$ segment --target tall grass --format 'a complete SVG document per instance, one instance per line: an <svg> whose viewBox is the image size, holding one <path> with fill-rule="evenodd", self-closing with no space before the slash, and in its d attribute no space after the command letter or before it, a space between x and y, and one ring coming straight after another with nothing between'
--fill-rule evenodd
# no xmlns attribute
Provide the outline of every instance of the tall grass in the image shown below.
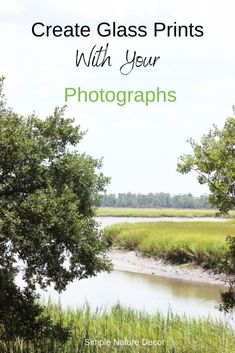
<svg viewBox="0 0 235 353"><path fill-rule="evenodd" d="M175 263L185 263L192 262L206 268L220 271L223 270L225 265L228 269L230 268L228 250L228 246L225 241L226 236L231 235L235 235L235 221L230 221L226 222L178 222L164 222L125 224L119 224L110 226L105 229L105 237L110 244L121 249L130 250L135 250L147 256L158 258Z"/></svg>
<svg viewBox="0 0 235 353"><path fill-rule="evenodd" d="M120 307L119 305L113 307L110 312L103 310L101 311L91 312L88 306L81 309L62 311L59 306L50 305L46 308L55 321L59 321L70 328L71 337L67 343L61 344L55 341L31 342L25 342L21 340L7 344L0 341L0 353L77 353L113 353L117 352L134 353L223 353L235 353L234 333L230 327L220 321L213 321L210 319L190 319L169 313L166 317L159 313L152 315ZM120 340L127 340L126 344L122 345ZM128 344L128 342L133 342L134 339L137 344ZM102 345L105 340L111 343ZM96 339L96 344L90 343ZM151 344L155 341L155 345Z"/></svg>
<svg viewBox="0 0 235 353"><path fill-rule="evenodd" d="M107 217L111 216L116 217L123 217L121 216L128 217L215 217L216 213L216 210L210 209L185 209L163 208L158 209L154 208L117 208L108 207L104 208L97 208L97 216ZM235 217L235 211L231 211L229 215L231 217Z"/></svg>

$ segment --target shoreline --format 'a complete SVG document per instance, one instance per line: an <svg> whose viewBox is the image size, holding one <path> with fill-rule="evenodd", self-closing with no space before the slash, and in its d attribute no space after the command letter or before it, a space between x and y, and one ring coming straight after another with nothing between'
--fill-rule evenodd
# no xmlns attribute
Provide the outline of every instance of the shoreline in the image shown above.
<svg viewBox="0 0 235 353"><path fill-rule="evenodd" d="M205 270L198 266L194 266L189 264L183 265L176 265L165 263L161 260L156 260L152 258L144 257L140 254L138 254L134 251L126 251L113 249L107 253L108 257L112 262L115 270L154 275L159 277L163 277L171 279L176 279L186 281L196 282L210 284L215 285L226 286L225 279L227 278L225 274L216 274L211 271Z"/></svg>
<svg viewBox="0 0 235 353"><path fill-rule="evenodd" d="M96 217L131 217L135 218L142 217L150 218L161 217L167 217L172 218L176 217L181 218L217 218L218 221L222 219L230 220L235 218L235 210L231 211L227 216L219 217L216 216L217 209L207 209L177 208L142 208L120 207L99 207L96 212Z"/></svg>

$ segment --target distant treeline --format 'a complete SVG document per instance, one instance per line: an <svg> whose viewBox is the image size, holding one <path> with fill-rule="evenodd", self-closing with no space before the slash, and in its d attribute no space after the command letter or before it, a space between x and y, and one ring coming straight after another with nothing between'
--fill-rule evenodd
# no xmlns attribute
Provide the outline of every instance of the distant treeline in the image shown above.
<svg viewBox="0 0 235 353"><path fill-rule="evenodd" d="M191 193L185 194L173 195L166 193L161 192L161 193L136 194L130 193L106 194L103 198L101 203L101 207L119 207L142 208L182 208L205 209L210 208L207 195L202 195L198 197L193 196Z"/></svg>

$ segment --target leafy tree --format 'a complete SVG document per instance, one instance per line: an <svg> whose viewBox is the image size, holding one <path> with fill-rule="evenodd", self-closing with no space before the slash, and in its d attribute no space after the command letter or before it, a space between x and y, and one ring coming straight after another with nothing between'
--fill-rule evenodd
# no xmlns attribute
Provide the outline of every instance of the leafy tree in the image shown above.
<svg viewBox="0 0 235 353"><path fill-rule="evenodd" d="M197 178L200 184L207 184L211 193L209 197L209 200L212 205L219 209L219 214L227 214L231 209L235 207L235 118L233 117L227 119L224 126L221 130L214 125L213 130L210 130L208 134L204 135L199 144L192 139L188 140L193 150L193 154L181 155L177 168L180 173L185 174L194 171L198 174Z"/></svg>
<svg viewBox="0 0 235 353"><path fill-rule="evenodd" d="M79 153L75 148L84 136L79 126L75 126L73 120L64 117L64 109L56 108L53 114L44 120L40 119L34 114L27 117L21 116L7 108L3 91L3 76L0 80L0 324L6 336L9 330L9 319L18 320L27 329L31 323L30 336L39 329L34 325L40 315L40 309L34 304L36 284L44 288L53 284L58 291L64 290L70 281L96 275L99 272L109 270L111 266L105 254L107 246L94 218L96 208L99 204L101 195L104 191L109 179L100 172L102 162L84 153ZM16 276L21 275L26 284L22 290L15 285ZM10 337L22 335L15 324L15 332L9 332Z"/></svg>
<svg viewBox="0 0 235 353"><path fill-rule="evenodd" d="M139 207L141 208L145 208L149 207L156 208L162 207L167 208L171 207L176 208L209 208L207 195L202 195L199 197L195 197L191 194L181 194L172 196L168 193L158 193L138 194L134 194L129 192L127 193L111 194L107 194L103 196L101 203L101 207L130 207L135 208Z"/></svg>
<svg viewBox="0 0 235 353"><path fill-rule="evenodd" d="M181 156L178 163L177 170L183 174L193 171L197 173L197 178L200 184L207 184L211 193L209 196L209 202L219 210L218 215L226 215L229 211L235 207L235 117L231 117L226 120L223 128L221 129L214 125L213 129L202 137L199 144L192 139L189 140L194 153ZM235 279L231 278L229 282L230 288L228 292L222 293L220 308L225 311L230 311L235 305ZM228 234L227 241L230 252L231 263L228 265L233 269L233 273L235 276L235 237ZM233 106L233 110L235 114L235 109Z"/></svg>

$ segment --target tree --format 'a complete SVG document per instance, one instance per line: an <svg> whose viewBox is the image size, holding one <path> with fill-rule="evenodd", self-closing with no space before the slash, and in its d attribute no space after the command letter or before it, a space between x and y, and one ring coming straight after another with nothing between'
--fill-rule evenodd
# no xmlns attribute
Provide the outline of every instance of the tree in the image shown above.
<svg viewBox="0 0 235 353"><path fill-rule="evenodd" d="M231 209L235 207L235 117L226 119L224 127L220 130L214 125L213 130L210 130L209 133L203 136L199 144L192 139L188 140L193 150L193 154L191 156L190 154L181 156L177 168L178 171L183 174L194 171L198 174L197 178L200 184L207 184L211 193L209 197L210 204L218 208L220 214L227 214Z"/></svg>
<svg viewBox="0 0 235 353"><path fill-rule="evenodd" d="M134 194L129 192L116 195L117 194L106 194L102 199L101 203L101 207L121 207L144 208L148 207L157 208L162 207L167 208L171 207L178 208L208 208L208 199L207 195L202 195L199 197L195 197L191 194L181 194L172 196L168 193L158 193L138 194Z"/></svg>
<svg viewBox="0 0 235 353"><path fill-rule="evenodd" d="M209 202L219 210L218 215L226 215L229 211L235 207L235 117L231 117L226 119L223 129L220 129L214 125L213 129L202 137L200 143L195 142L192 138L188 141L193 149L193 153L181 156L178 163L177 169L180 173L185 174L193 171L197 173L197 178L200 184L207 184L210 191ZM222 310L229 311L235 306L235 279L229 280L230 288L228 292L222 293L220 307ZM229 265L230 270L235 274L235 236L228 235L227 240L231 259ZM233 106L233 110L235 114L235 109Z"/></svg>
<svg viewBox="0 0 235 353"><path fill-rule="evenodd" d="M36 284L44 288L53 284L58 291L64 290L70 281L96 275L99 271L110 271L111 265L105 254L107 246L95 220L95 209L99 204L101 196L109 179L99 171L102 165L101 160L95 159L84 153L80 153L75 149L84 135L79 126L75 126L73 120L64 117L65 108L56 108L53 114L44 120L40 119L34 114L27 117L21 116L7 108L3 91L4 78L0 78L0 85L0 300L0 327L4 326L5 332L9 331L8 322L12 316L29 326L36 322L40 312L34 304ZM23 290L15 285L15 279L20 273L26 284Z"/></svg>

